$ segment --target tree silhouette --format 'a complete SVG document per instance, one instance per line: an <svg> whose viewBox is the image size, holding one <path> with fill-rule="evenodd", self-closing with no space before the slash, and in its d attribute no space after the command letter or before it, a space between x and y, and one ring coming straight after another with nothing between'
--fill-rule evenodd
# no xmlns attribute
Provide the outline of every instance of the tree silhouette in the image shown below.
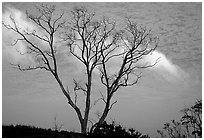
<svg viewBox="0 0 204 140"><path fill-rule="evenodd" d="M197 100L193 106L186 108L180 111L184 114L183 115L180 121L178 121L172 120L171 123L165 123L163 128L167 134L166 136L165 133L160 130L157 130L158 133L163 137L179 138L192 137L202 137L202 100Z"/></svg>
<svg viewBox="0 0 204 140"><path fill-rule="evenodd" d="M138 73L138 69L143 68L153 67L157 63L151 64L147 64L139 65L139 61L146 55L150 54L157 46L158 38L152 35L150 31L143 27L139 26L129 18L127 18L126 27L120 31L116 31L116 23L111 21L107 18L103 18L100 20L94 19L95 14L90 12L84 7L79 8L75 8L72 12L72 20L67 27L68 32L64 32L64 40L68 42L68 44L71 54L75 57L85 66L87 78L86 87L82 86L77 82L75 82L75 89L84 92L86 96L86 105L84 117L81 122L82 132L85 132L89 116L91 91L92 89L92 79L93 71L97 69L99 72L101 83L106 89L106 93L101 93L101 97L96 101L102 100L105 104L104 110L98 120L91 128L90 133L98 129L100 125L104 122L106 117L116 101L112 102L111 100L113 96L118 90L119 88L124 87L131 86L137 83L142 73ZM115 58L120 59L120 66L116 72L112 73L108 69L108 63ZM122 52L117 50L123 48ZM150 48L149 44L154 44Z"/></svg>
<svg viewBox="0 0 204 140"><path fill-rule="evenodd" d="M4 27L17 33L19 36L14 45L21 41L26 44L27 48L26 54L32 55L32 59L36 62L29 65L23 66L20 64L12 64L17 67L22 71L44 69L52 74L59 85L69 104L76 112L81 126L81 133L86 134L91 106L91 104L101 101L105 103L102 113L98 120L92 126L90 130L91 134L98 130L105 120L109 112L116 102L111 100L113 96L118 90L120 88L135 85L141 77L140 69L152 67L158 62L151 64L139 62L147 55L154 51L158 44L158 38L153 35L151 31L137 24L130 18L126 18L126 24L124 28L119 30L116 29L116 22L113 22L106 18L98 19L95 17L95 13L90 13L86 8L82 7L75 8L71 12L72 17L71 21L66 22L63 20L64 12L54 16L56 6L42 5L37 8L39 15L34 15L27 12L28 19L34 23L39 28L43 31L43 36L35 30L21 29L12 16L10 16L13 25L8 25L3 22ZM86 70L86 81L85 85L81 85L78 81L74 80L74 85L75 99L72 98L70 90L64 84L58 71L58 62L56 55L58 52L57 47L54 42L56 41L56 36L60 31L62 40L66 42L71 54L83 64ZM93 73L96 69L99 73L98 76L99 76L101 83L105 88L106 92L101 94L101 98L94 101L91 100ZM81 92L84 93L85 103L85 109L81 110L77 104L77 92ZM108 65L113 59L117 59L120 65L116 72L112 72L108 71ZM42 42L42 44L46 44L46 47L35 42Z"/></svg>

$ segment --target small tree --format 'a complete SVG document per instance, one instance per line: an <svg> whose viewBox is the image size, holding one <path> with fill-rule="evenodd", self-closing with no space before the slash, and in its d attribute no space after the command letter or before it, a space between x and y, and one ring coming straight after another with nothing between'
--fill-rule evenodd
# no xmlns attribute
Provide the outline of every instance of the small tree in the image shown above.
<svg viewBox="0 0 204 140"><path fill-rule="evenodd" d="M57 121L57 116L55 116L54 119L54 125L53 129L56 131L60 131L62 129L63 125L64 124L59 124Z"/></svg>
<svg viewBox="0 0 204 140"><path fill-rule="evenodd" d="M194 105L188 108L184 108L184 109L180 111L184 114L183 115L180 121L178 121L172 120L171 123L168 123L164 124L164 128L163 128L167 134L166 136L161 130L157 130L158 133L163 137L179 138L192 137L202 137L202 100L197 100Z"/></svg>
<svg viewBox="0 0 204 140"><path fill-rule="evenodd" d="M20 64L13 64L16 66L22 71L43 69L51 73L59 85L69 104L76 112L81 126L81 133L87 133L87 128L91 106L92 103L102 100L105 104L102 114L97 121L91 128L91 132L95 131L102 125L111 109L116 102L112 102L112 98L119 88L135 85L141 77L139 69L152 67L157 63L149 64L140 63L143 57L150 54L157 46L158 42L158 38L153 36L152 32L138 25L129 18L127 20L125 28L119 31L116 30L116 23L104 18L101 20L94 19L95 13L89 13L87 9L83 7L81 8L75 8L72 12L72 18L69 24L65 26L65 21L63 20L64 12L54 17L55 10L55 6L43 5L37 8L39 15L34 15L27 12L28 19L34 23L39 28L43 31L43 34L37 33L37 30L21 29L15 19L11 16L12 25L3 24L6 28L13 31L19 35L19 39L17 39L14 45L21 41L27 46L25 54L31 55L34 63L24 66ZM85 86L79 85L81 84L74 79L74 85L75 98L72 100L70 90L65 88L58 71L58 65L56 55L58 51L55 43L56 39L56 35L62 27L67 32L63 32L63 39L68 42L68 46L71 54L79 60L84 66L86 70L86 81ZM99 77L102 84L105 88L106 92L101 94L102 97L95 101L91 101L93 70L99 70ZM114 57L121 61L118 71L112 73L108 70L107 65ZM85 96L85 109L81 110L77 104L77 92L83 92ZM77 49L80 53L75 53ZM37 42L41 42L43 44L35 43ZM44 47L45 43L47 47ZM122 51L117 52L122 49Z"/></svg>

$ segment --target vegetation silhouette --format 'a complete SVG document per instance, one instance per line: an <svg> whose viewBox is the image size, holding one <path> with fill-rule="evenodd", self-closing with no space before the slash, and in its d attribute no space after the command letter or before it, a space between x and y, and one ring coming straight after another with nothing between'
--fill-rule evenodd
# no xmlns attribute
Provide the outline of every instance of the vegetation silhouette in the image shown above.
<svg viewBox="0 0 204 140"><path fill-rule="evenodd" d="M98 127L98 129L93 132L95 133L90 133L91 138L92 137L105 138L149 138L149 136L148 135L144 135L140 132L135 130L135 129L132 128L128 129L127 130L120 125L116 125L114 121L110 124L107 124L106 120L105 122L104 120L103 124L100 125L100 127Z"/></svg>
<svg viewBox="0 0 204 140"><path fill-rule="evenodd" d="M131 128L127 130L120 125L116 125L115 122L110 123L112 124L107 124L106 120L102 125L100 125L99 129L93 133L85 134L87 135L83 134L74 132L70 132L63 130L60 131L56 130L47 129L39 128L33 126L15 125L17 126L12 125L8 126L3 125L2 128L2 137L5 138L95 138L93 137L98 138L149 138L149 136L148 135L144 135L138 131L134 130L136 129Z"/></svg>
<svg viewBox="0 0 204 140"><path fill-rule="evenodd" d="M179 138L198 138L196 137L202 138L202 100L200 99L198 99L193 106L189 107L187 107L181 110L181 111L183 114L182 118L179 120L181 121L171 120L171 123L165 123L163 128L166 133L166 134L162 131L161 130L157 130L157 131L161 136L162 137Z"/></svg>
<svg viewBox="0 0 204 140"><path fill-rule="evenodd" d="M48 129L38 128L34 126L32 126L16 125L17 126L11 125L7 126L3 125L2 128L2 137L5 138L74 138L81 137L79 138L87 137L87 136L80 133L72 132L70 132L62 130L61 131Z"/></svg>

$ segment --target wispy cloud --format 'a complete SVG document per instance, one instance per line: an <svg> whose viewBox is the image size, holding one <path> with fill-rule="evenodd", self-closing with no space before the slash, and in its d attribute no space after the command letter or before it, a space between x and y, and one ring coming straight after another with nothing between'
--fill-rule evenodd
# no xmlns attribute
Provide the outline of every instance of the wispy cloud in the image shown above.
<svg viewBox="0 0 204 140"><path fill-rule="evenodd" d="M2 37L3 49L3 56L5 56L15 63L18 63L28 61L32 61L31 57L27 54L26 55L27 49L27 48L24 42L20 41L16 42L20 37L18 34L11 30L9 30L3 26L2 32L3 31ZM5 7L5 10L2 16L3 22L4 24L9 26L13 28L15 28L15 26L12 20L15 20L17 26L20 32L23 32L24 30L28 30L30 31L36 29L34 25L26 19L26 15L22 12L21 11L11 7Z"/></svg>
<svg viewBox="0 0 204 140"><path fill-rule="evenodd" d="M182 81L186 79L188 75L188 74L181 69L178 65L172 63L171 60L166 57L163 53L158 51L155 51L145 57L144 58L144 62L147 62L151 64L155 63L158 60L157 64L153 67L149 70L151 70L157 73L163 77L166 80L170 82Z"/></svg>

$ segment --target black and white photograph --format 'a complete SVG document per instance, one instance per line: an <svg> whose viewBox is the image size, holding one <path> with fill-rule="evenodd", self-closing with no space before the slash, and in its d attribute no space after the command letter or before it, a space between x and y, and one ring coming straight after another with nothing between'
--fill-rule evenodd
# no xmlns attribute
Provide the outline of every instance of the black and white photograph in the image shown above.
<svg viewBox="0 0 204 140"><path fill-rule="evenodd" d="M100 1L93 2L85 1L75 1L25 2L6 2L2 3L2 138L202 138L202 2L174 2Z"/></svg>

